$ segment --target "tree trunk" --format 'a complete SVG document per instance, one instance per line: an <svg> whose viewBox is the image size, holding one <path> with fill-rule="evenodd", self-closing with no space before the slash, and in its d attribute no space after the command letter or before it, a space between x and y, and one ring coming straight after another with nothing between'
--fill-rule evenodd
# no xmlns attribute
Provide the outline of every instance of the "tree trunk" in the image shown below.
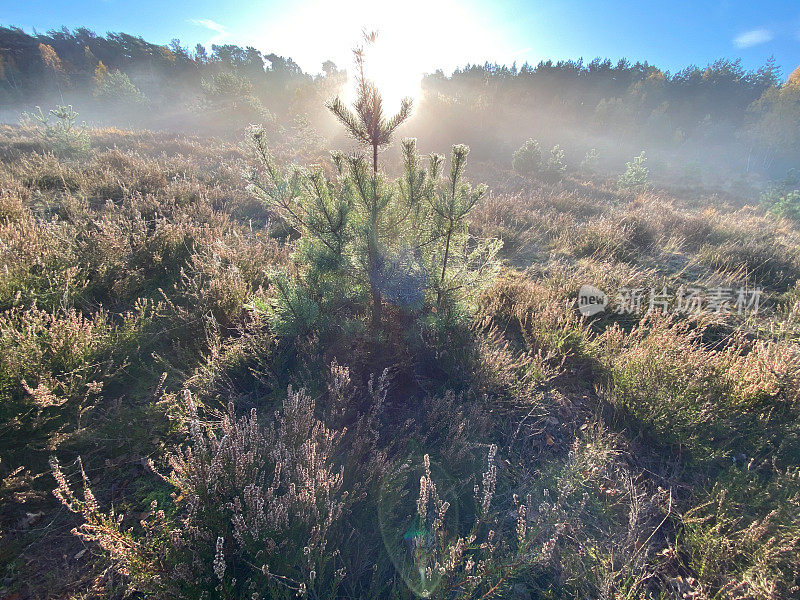
<svg viewBox="0 0 800 600"><path fill-rule="evenodd" d="M373 189L372 208L370 218L370 224L371 228L368 249L368 256L370 287L372 299L372 324L373 328L378 328L381 323L382 306L379 282L376 280L378 276L378 250L376 241L377 231L377 208L378 204L377 191L378 157L378 146L376 142L373 145Z"/></svg>
<svg viewBox="0 0 800 600"><path fill-rule="evenodd" d="M372 303L373 307L372 316L372 324L373 328L377 328L380 326L382 318L382 308L380 292L375 284L371 282L372 292Z"/></svg>
<svg viewBox="0 0 800 600"><path fill-rule="evenodd" d="M442 288L444 284L444 281L446 273L446 269L449 256L449 249L453 228L452 224L448 229L446 240L445 252L443 260L442 269L440 280L440 287L437 293L437 308L440 308Z"/></svg>
<svg viewBox="0 0 800 600"><path fill-rule="evenodd" d="M379 327L381 320L382 304L378 276L379 278L378 267L378 249L375 241L374 230L370 234L370 238L368 244L368 258L369 280L370 289L372 300L372 323L373 327ZM373 220L372 227L376 225Z"/></svg>

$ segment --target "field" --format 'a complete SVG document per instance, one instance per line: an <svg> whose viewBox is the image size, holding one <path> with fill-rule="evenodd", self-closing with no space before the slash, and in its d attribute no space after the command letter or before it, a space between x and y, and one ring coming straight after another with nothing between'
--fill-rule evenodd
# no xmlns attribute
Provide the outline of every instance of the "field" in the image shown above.
<svg viewBox="0 0 800 600"><path fill-rule="evenodd" d="M477 185L454 229L452 257L424 256L442 269L404 267L405 232L386 232L384 245L398 256L374 303L374 275L343 281L336 268L360 274L373 246L357 244L367 225L357 220L346 240L329 221L341 207L323 193L326 226L292 220L291 204L274 200L295 181L269 175L292 162L326 165L300 178L334 192L337 170L322 148L308 144L300 157L288 142L265 162L263 132L232 139L94 127L60 147L33 126L1 126L0 148L0 598L236 597L391 598L411 597L789 599L800 592L800 225L768 210L748 188L618 181L619 174L572 166L557 177L520 176L507 160L468 162L467 177ZM578 294L585 284L607 293L606 311L582 316ZM675 305L689 287L704 290L707 311ZM384 163L392 177L408 177L409 166L396 151ZM347 245L348 267L335 263L331 240Z"/></svg>

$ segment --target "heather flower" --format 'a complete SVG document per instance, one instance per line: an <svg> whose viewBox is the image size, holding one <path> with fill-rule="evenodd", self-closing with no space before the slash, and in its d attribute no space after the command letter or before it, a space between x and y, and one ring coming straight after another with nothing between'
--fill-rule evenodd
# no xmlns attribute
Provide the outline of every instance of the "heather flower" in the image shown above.
<svg viewBox="0 0 800 600"><path fill-rule="evenodd" d="M226 567L223 547L224 543L224 537L218 537L216 543L216 548L213 565L213 571L217 578L222 582Z"/></svg>

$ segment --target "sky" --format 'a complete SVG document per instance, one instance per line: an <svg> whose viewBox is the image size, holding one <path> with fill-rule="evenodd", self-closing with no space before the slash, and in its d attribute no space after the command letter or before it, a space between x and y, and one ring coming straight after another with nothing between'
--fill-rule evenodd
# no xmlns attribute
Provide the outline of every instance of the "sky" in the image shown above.
<svg viewBox="0 0 800 600"><path fill-rule="evenodd" d="M319 73L323 60L331 59L340 67L351 67L350 49L358 42L361 29L379 30L382 70L400 81L439 69L449 72L468 63L496 62L505 64L581 58L588 61L596 57L645 61L672 72L692 64L703 66L719 58L741 58L745 68L757 68L773 55L786 78L800 63L800 1L780 0L762 2L721 0L711 1L631 1L605 0L568 2L507 0L408 0L383 4L377 0L240 0L228 2L205 0L172 0L163 3L152 0L0 0L0 24L44 32L52 28L85 26L99 33L113 31L139 35L151 42L165 44L178 37L185 46L233 43L293 58L306 72Z"/></svg>

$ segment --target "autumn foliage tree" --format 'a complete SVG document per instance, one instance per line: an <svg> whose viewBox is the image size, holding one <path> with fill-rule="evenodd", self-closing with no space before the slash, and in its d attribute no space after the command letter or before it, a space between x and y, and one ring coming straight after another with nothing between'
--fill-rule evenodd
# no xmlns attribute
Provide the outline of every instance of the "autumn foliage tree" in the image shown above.
<svg viewBox="0 0 800 600"><path fill-rule="evenodd" d="M62 105L63 103L62 83L67 81L62 62L55 50L49 45L39 43L39 50L42 61L46 69L50 74L58 90Z"/></svg>

